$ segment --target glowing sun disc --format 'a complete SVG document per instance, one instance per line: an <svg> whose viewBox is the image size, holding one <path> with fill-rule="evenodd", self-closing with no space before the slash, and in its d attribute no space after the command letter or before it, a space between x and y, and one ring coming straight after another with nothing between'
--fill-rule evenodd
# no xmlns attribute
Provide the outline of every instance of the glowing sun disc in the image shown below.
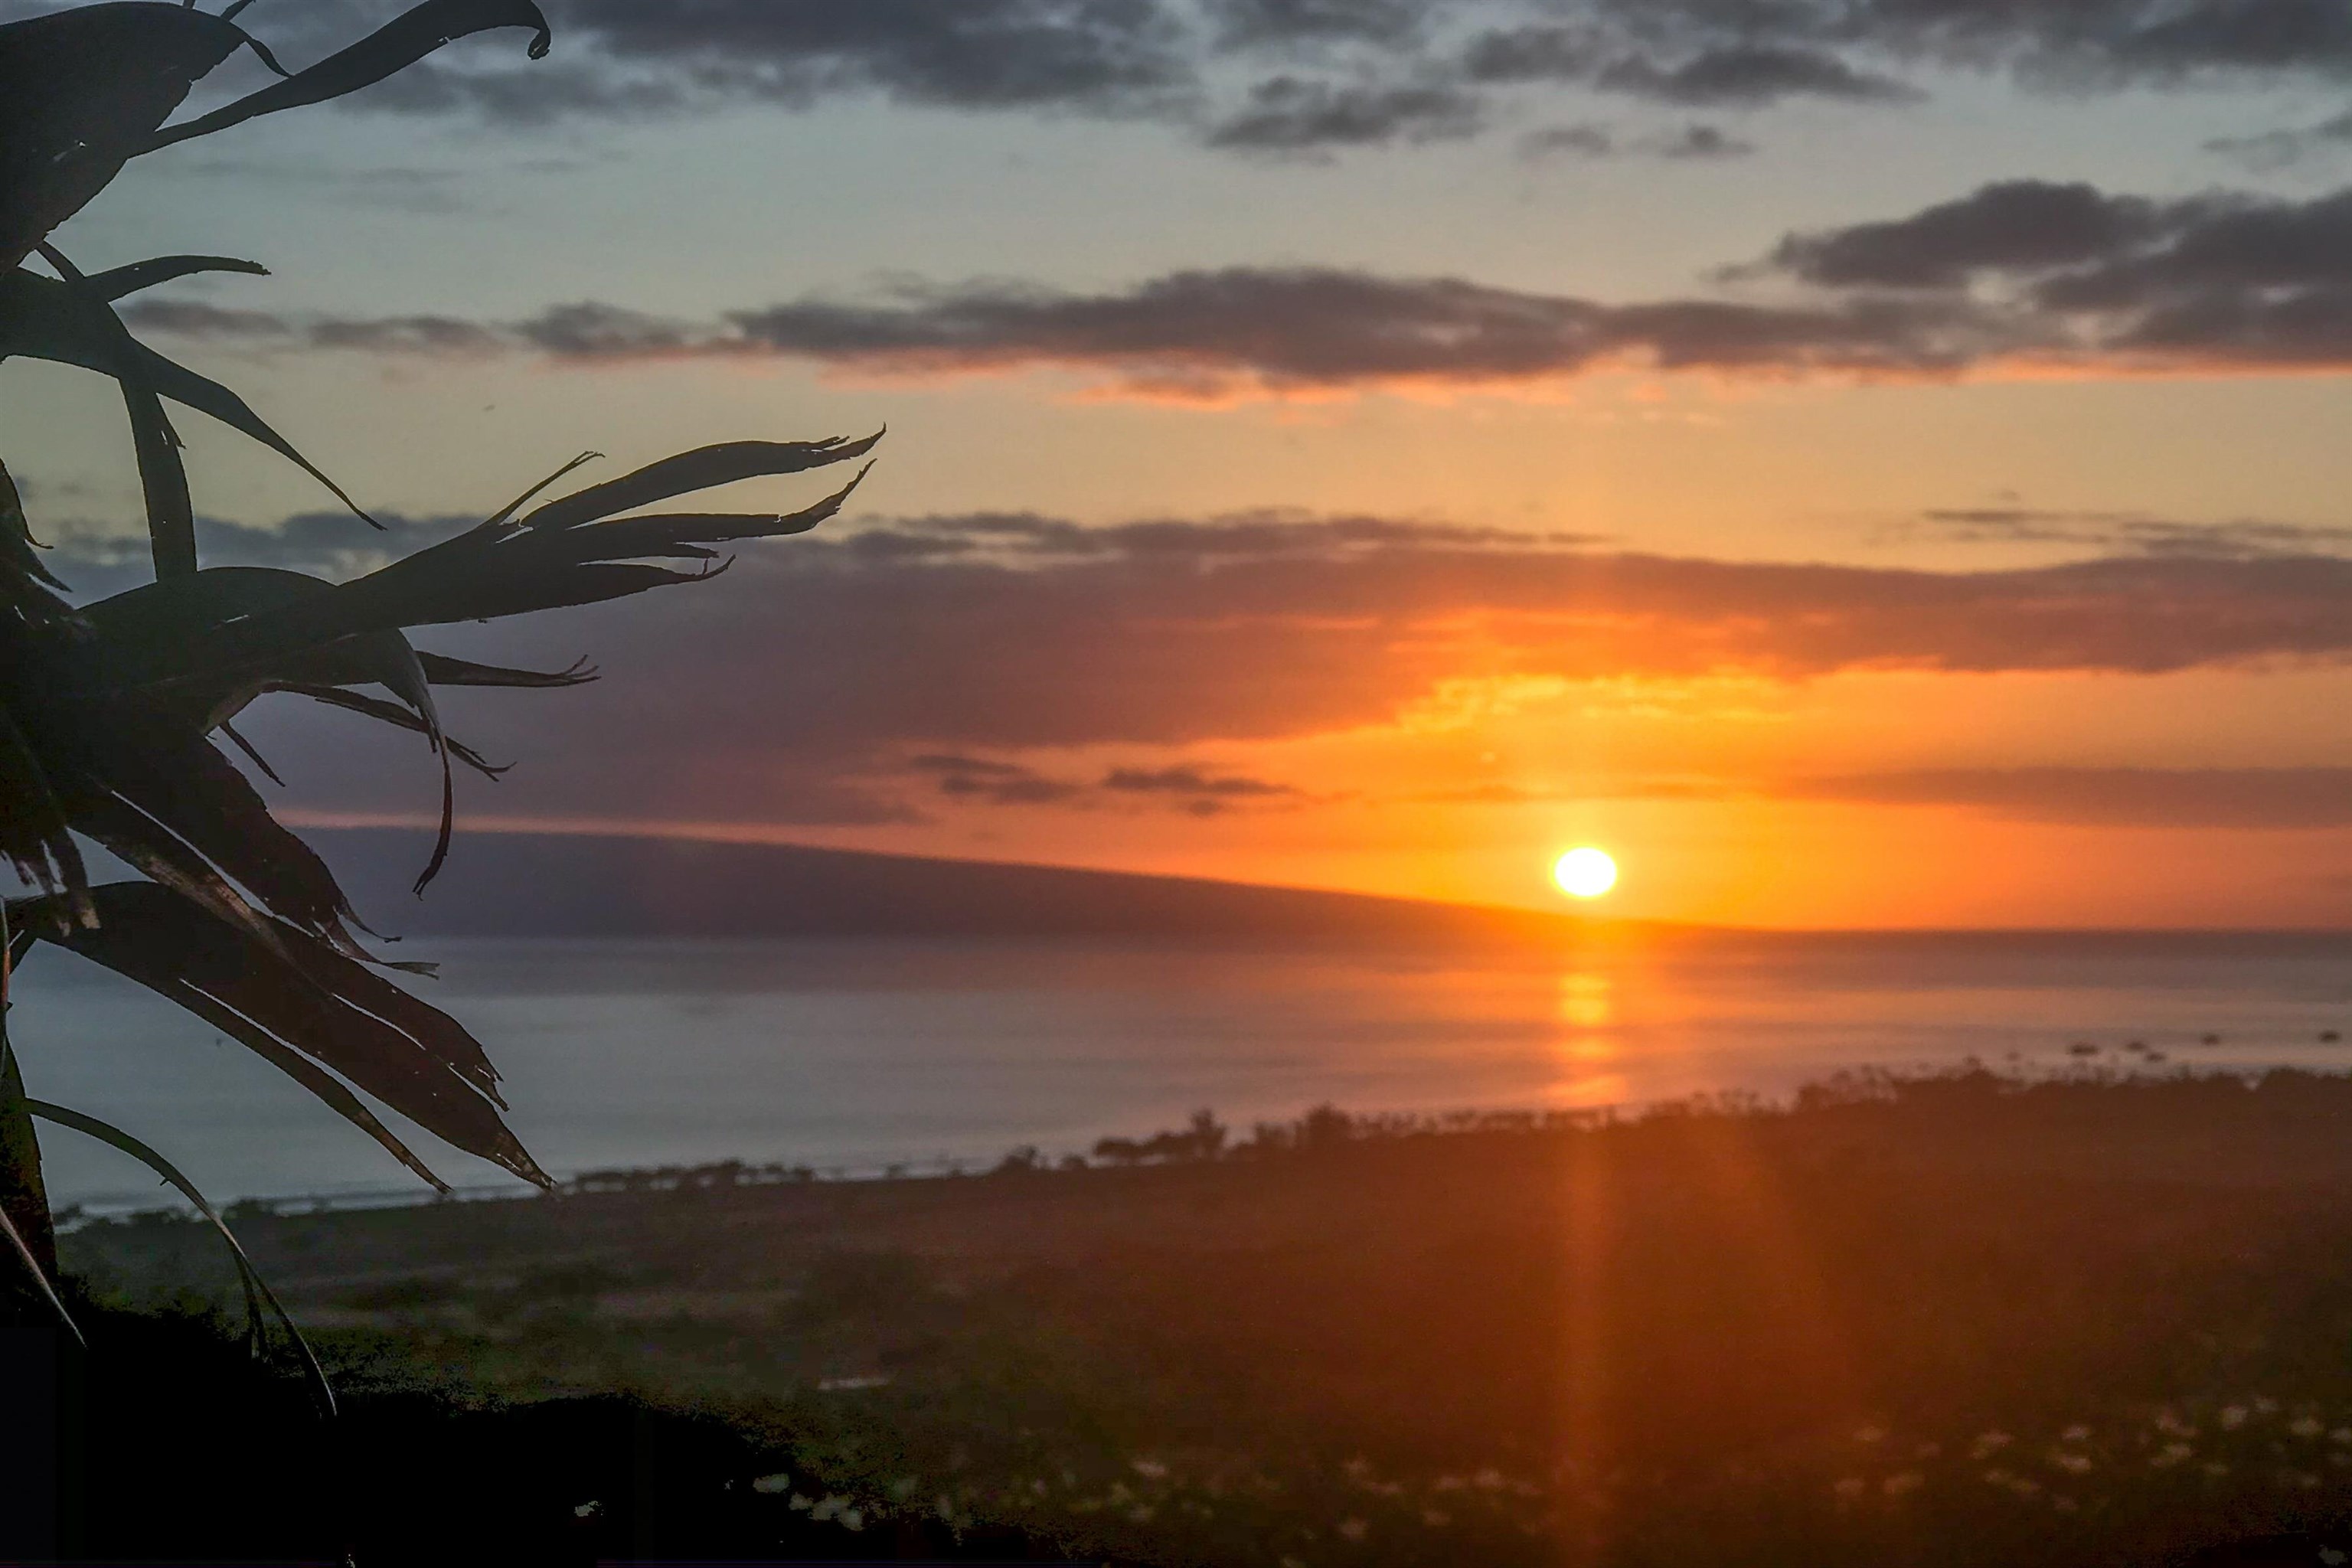
<svg viewBox="0 0 2352 1568"><path fill-rule="evenodd" d="M1618 868L1612 858L1600 848L1581 847L1570 850L1559 857L1553 868L1554 879L1564 893L1579 899L1596 899L1611 890L1618 880Z"/></svg>

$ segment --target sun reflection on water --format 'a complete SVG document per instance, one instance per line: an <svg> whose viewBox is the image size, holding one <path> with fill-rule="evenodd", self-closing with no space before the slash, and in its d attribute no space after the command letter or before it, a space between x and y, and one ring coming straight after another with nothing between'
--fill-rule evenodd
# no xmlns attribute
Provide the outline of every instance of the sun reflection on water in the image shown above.
<svg viewBox="0 0 2352 1568"><path fill-rule="evenodd" d="M1612 1020L1612 983L1608 975L1591 971L1571 971L1559 975L1556 1014L1562 1024L1576 1029L1605 1028Z"/></svg>

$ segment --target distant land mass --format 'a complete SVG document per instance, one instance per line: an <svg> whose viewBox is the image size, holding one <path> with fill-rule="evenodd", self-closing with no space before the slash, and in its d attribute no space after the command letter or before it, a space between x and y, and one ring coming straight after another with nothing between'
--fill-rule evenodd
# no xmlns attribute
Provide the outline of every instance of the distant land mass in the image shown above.
<svg viewBox="0 0 2352 1568"><path fill-rule="evenodd" d="M430 850L430 836L403 828L303 828L302 835L330 860L363 918L388 934L448 935L1111 938L1356 942L1575 942L1625 924L1508 909L1172 877L785 846L576 834L461 833L446 868L420 901L409 889Z"/></svg>
<svg viewBox="0 0 2352 1568"><path fill-rule="evenodd" d="M329 858L365 921L390 935L448 936L1081 939L1328 946L1557 946L1622 940L1777 952L1826 942L1864 942L1892 950L1997 946L2038 952L2129 950L2152 953L2326 952L2352 960L2352 932L2158 930L2102 931L2052 930L1808 931L1706 927L1187 878L777 845L741 844L634 835L461 831L446 868L420 900L410 889L430 851L430 835L410 828L301 828L302 837Z"/></svg>

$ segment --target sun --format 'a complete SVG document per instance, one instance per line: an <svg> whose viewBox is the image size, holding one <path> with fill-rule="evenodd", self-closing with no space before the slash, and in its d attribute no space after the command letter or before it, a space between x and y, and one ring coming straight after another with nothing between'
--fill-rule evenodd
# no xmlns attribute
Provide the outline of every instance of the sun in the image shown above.
<svg viewBox="0 0 2352 1568"><path fill-rule="evenodd" d="M1564 893L1579 899L1594 899L1608 893L1618 881L1618 868L1611 856L1597 847L1580 847L1570 850L1559 857L1553 868L1554 879Z"/></svg>

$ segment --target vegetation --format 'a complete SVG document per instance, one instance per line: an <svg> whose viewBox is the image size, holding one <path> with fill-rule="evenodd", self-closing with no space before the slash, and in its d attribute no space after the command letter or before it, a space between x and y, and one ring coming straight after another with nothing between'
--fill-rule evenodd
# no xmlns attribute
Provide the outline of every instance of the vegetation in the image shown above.
<svg viewBox="0 0 2352 1568"><path fill-rule="evenodd" d="M574 458L470 529L367 575L337 583L281 570L206 568L170 405L219 420L305 468L369 525L362 509L235 393L137 342L113 308L131 293L203 271L263 272L253 261L207 255L113 258L87 270L48 237L140 155L367 87L457 38L491 29L526 28L534 58L549 48L549 26L531 0L428 0L333 56L290 74L237 19L247 0L217 13L140 0L71 8L0 26L0 354L76 366L118 383L130 420L155 569L152 584L79 606L44 566L17 489L0 467L0 849L34 892L0 907L0 984L36 942L64 947L168 996L292 1076L429 1183L439 1179L369 1108L373 1099L456 1146L538 1183L547 1179L502 1121L498 1073L466 1028L394 983L361 938L368 933L323 861L279 823L221 743L270 773L233 723L263 693L292 693L421 734L442 765L441 832L416 887L429 883L450 848L453 764L496 774L478 752L442 732L436 687L560 688L593 679L587 668L548 672L490 667L418 649L408 630L604 600L713 576L716 545L803 531L834 514L855 485L782 516L646 510L730 480L812 470L862 457L877 440L745 441L699 448L548 500L539 498L594 454ZM152 1165L202 1206L193 1188L146 1142L88 1116L32 1100L0 1030L0 1240L22 1266L5 1270L11 1314L69 1317L61 1290L34 1119L101 1138ZM173 121L195 83L246 49L279 79L212 110ZM140 879L93 885L77 837L103 846ZM245 1289L256 1314L269 1297L247 1267Z"/></svg>
<svg viewBox="0 0 2352 1568"><path fill-rule="evenodd" d="M525 1418L544 1401L628 1394L648 1409L719 1415L762 1449L787 1511L857 1521L861 1539L907 1527L1023 1531L1070 1557L1153 1563L1664 1565L1705 1562L1862 1568L2173 1564L2222 1543L2278 1537L2283 1555L2210 1560L2317 1563L2352 1547L2352 1077L2293 1073L2151 1079L2084 1073L2031 1082L1979 1072L1825 1084L1785 1106L1699 1102L1645 1117L1360 1118L1333 1110L1234 1141L1220 1156L916 1180L612 1184L555 1197L257 1218L246 1238L309 1322L355 1405L428 1389ZM200 1224L153 1215L73 1228L64 1241L83 1274L125 1302L234 1302L235 1282Z"/></svg>

